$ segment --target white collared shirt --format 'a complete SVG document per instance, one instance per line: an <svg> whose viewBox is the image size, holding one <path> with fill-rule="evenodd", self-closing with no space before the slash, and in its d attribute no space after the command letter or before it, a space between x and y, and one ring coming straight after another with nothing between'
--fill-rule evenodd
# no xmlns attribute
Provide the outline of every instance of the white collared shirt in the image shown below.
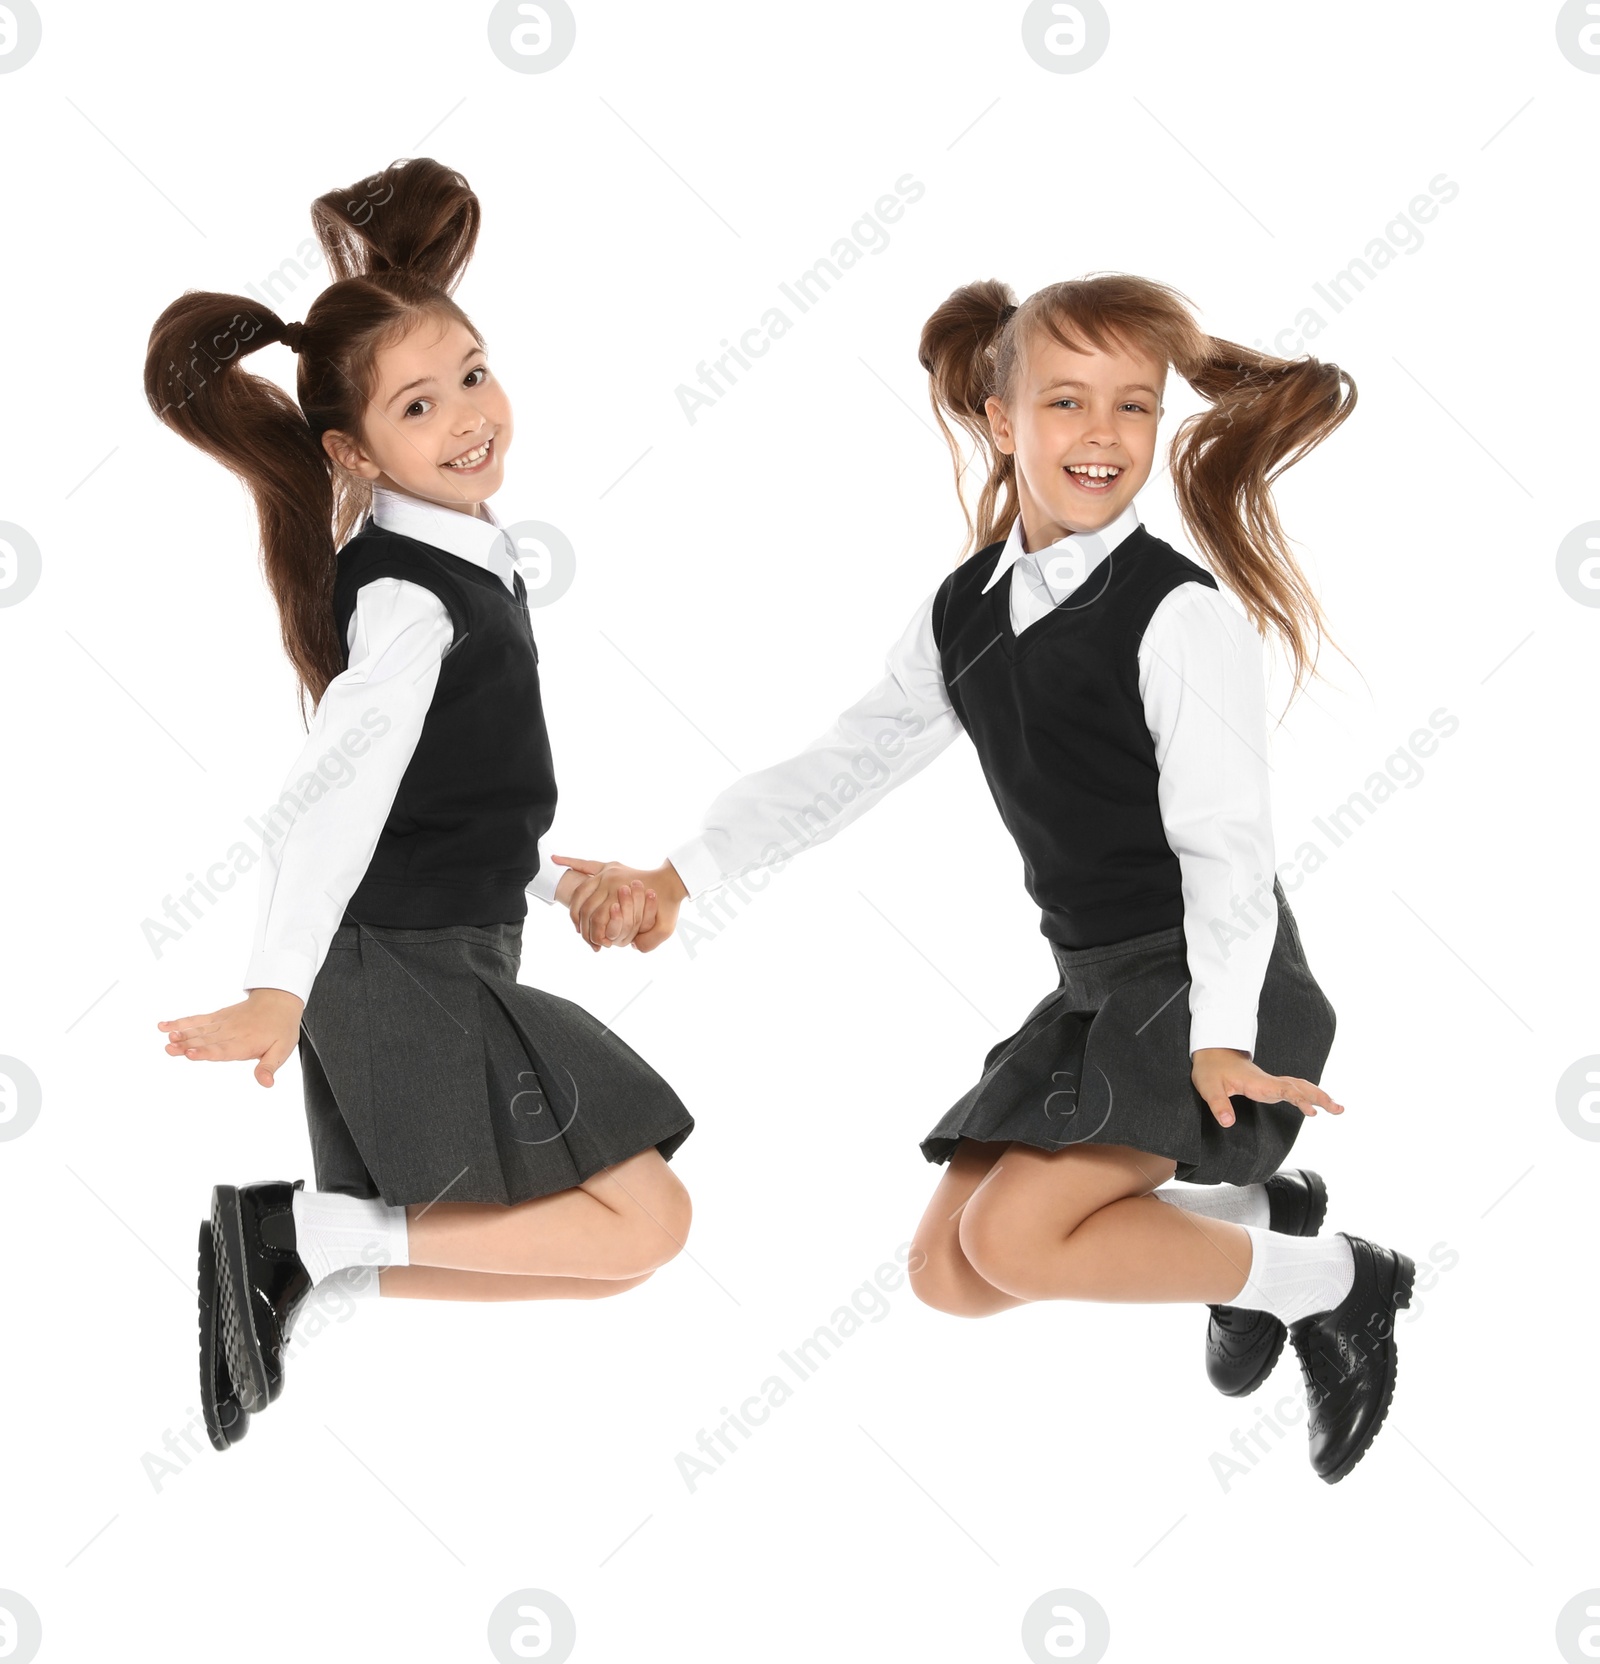
<svg viewBox="0 0 1600 1664"><path fill-rule="evenodd" d="M1179 860L1189 969L1190 1049L1229 1047L1253 1053L1260 993L1277 926L1271 899L1274 852L1268 789L1263 642L1248 619L1216 589L1191 581L1172 590L1155 609L1138 649L1139 690L1159 770L1158 801L1167 840ZM737 780L710 804L698 835L668 853L691 897L831 837L892 789L920 772L963 731L947 696L932 628L933 592L925 599L886 658L887 675L798 755ZM1011 573L1009 608L1012 629L1020 635L1068 595L1141 523L1133 503L1098 533L1071 534L1029 557L1018 517L984 589ZM871 764L870 783L847 799L832 796L841 776L862 780L861 763ZM1268 920L1255 929L1256 914L1237 912L1264 887ZM817 812L819 802L835 806L824 821Z"/></svg>
<svg viewBox="0 0 1600 1664"><path fill-rule="evenodd" d="M350 897L364 876L421 733L453 629L448 611L432 590L404 579L382 576L360 586L347 632L348 666L329 684L317 706L307 736L279 797L286 813L268 824L281 834L265 844L259 880L257 928L243 986L280 987L306 1000ZM371 514L379 526L444 550L492 572L513 590L514 553L488 502L482 519L377 486ZM528 892L551 903L563 870L549 863L548 838L539 844L540 868ZM353 729L365 741L359 757L340 743Z"/></svg>

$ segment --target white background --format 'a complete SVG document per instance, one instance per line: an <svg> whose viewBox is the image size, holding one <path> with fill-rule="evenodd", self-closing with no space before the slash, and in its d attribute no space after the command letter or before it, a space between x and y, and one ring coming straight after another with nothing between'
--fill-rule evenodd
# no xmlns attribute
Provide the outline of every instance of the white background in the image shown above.
<svg viewBox="0 0 1600 1664"><path fill-rule="evenodd" d="M485 5L48 6L38 57L0 83L7 242L0 512L41 546L38 589L0 615L6 729L1 1047L42 1081L38 1123L0 1147L0 1582L39 1609L46 1659L489 1657L488 1614L512 1590L553 1590L577 1616L577 1660L1023 1660L1022 1613L1050 1589L1086 1590L1110 1618L1110 1659L1554 1658L1557 1611L1600 1579L1593 1529L1593 1204L1600 1150L1557 1116L1556 1080L1600 1045L1594 967L1594 655L1600 615L1557 584L1557 544L1595 517L1592 161L1600 84L1557 50L1554 7L1112 4L1110 50L1082 74L1048 74L1022 49L1020 4L579 6L576 50L549 74L514 74L488 48ZM157 958L140 929L275 796L302 735L243 489L151 416L140 383L149 325L182 290L258 287L308 238L310 201L411 153L461 168L483 200L485 229L458 298L486 337L518 423L498 514L559 525L579 558L571 592L535 617L561 789L560 847L653 865L733 776L797 748L880 675L884 650L959 554L963 526L914 351L924 317L959 282L995 275L1018 289L1109 268L1175 284L1214 334L1267 345L1309 305L1328 327L1296 346L1344 365L1360 388L1351 421L1278 484L1277 502L1345 651L1273 734L1274 810L1281 860L1443 706L1460 728L1290 899L1340 1027L1325 1079L1349 1113L1309 1124L1294 1154L1329 1179L1330 1221L1436 1265L1401 1332L1399 1392L1373 1451L1336 1489L1310 1472L1292 1355L1255 1399L1221 1399L1202 1374L1203 1309L1040 1305L976 1323L922 1309L905 1287L693 1492L675 1462L906 1243L936 1177L916 1143L1055 978L1018 865L965 741L837 840L802 857L699 951L587 954L560 913L533 906L522 974L610 1019L680 1090L698 1125L674 1163L697 1202L689 1250L637 1293L591 1305L364 1304L296 1351L283 1397L230 1454L162 1452L195 1416L194 1249L213 1183L311 1175L295 1065L265 1094L247 1068L168 1059L154 1023L237 998L255 906L245 882ZM926 194L730 393L690 425L673 392L909 172ZM1386 234L1402 251L1337 313L1314 292ZM1189 550L1163 468L1137 499L1151 530ZM1267 1413L1286 1423L1242 1475L1220 1460ZM1395 220L1442 173L1459 193L1413 233ZM314 265L279 309L301 318L327 276ZM1196 395L1171 379L1160 453ZM292 386L292 355L273 346L249 365Z"/></svg>

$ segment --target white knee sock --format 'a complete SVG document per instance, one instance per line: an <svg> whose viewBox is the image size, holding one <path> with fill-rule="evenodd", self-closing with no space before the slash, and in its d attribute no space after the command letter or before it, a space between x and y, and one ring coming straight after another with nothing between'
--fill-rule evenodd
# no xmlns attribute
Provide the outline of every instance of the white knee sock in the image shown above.
<svg viewBox="0 0 1600 1664"><path fill-rule="evenodd" d="M1225 1185L1179 1186L1170 1184L1153 1191L1156 1198L1188 1211L1241 1225L1267 1228L1271 1220L1265 1184L1239 1186Z"/></svg>
<svg viewBox="0 0 1600 1664"><path fill-rule="evenodd" d="M1309 1315L1328 1311L1340 1305L1353 1285L1354 1267L1352 1250L1344 1237L1336 1234L1323 1238L1300 1238L1245 1225L1253 1249L1250 1270L1241 1292L1220 1304L1268 1312L1287 1324Z"/></svg>
<svg viewBox="0 0 1600 1664"><path fill-rule="evenodd" d="M341 1194L296 1190L292 1203L297 1250L315 1284L333 1273L351 1267L409 1264L406 1207Z"/></svg>

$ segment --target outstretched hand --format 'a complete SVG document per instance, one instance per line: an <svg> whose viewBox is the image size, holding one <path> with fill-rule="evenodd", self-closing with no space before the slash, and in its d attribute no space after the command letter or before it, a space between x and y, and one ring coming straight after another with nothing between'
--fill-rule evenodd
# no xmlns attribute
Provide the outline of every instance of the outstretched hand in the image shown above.
<svg viewBox="0 0 1600 1664"><path fill-rule="evenodd" d="M253 1074L261 1086L272 1087L276 1072L298 1045L303 1004L299 997L285 990L261 986L249 991L246 1000L210 1013L157 1022L158 1029L167 1035L166 1053L196 1061L259 1060Z"/></svg>
<svg viewBox="0 0 1600 1664"><path fill-rule="evenodd" d="M1317 1085L1297 1077L1270 1075L1258 1067L1244 1051L1226 1048L1201 1048L1192 1055L1192 1080L1221 1127L1233 1126L1236 1117L1230 1099L1234 1094L1264 1103L1290 1102L1308 1116L1316 1114L1318 1106L1336 1115L1345 1109Z"/></svg>
<svg viewBox="0 0 1600 1664"><path fill-rule="evenodd" d="M687 890L669 861L656 869L636 869L622 864L555 855L553 861L569 868L578 881L563 895L568 881L564 876L557 897L568 905L575 930L597 951L603 946L623 946L630 942L641 951L650 952L673 933L682 901L687 898Z"/></svg>

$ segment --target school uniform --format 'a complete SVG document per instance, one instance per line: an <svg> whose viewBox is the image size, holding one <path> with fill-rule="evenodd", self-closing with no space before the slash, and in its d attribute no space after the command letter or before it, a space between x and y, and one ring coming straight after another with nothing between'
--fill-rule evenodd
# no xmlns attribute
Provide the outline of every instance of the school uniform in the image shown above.
<svg viewBox="0 0 1600 1664"><path fill-rule="evenodd" d="M1056 963L1058 984L985 1058L980 1076L921 1141L928 1161L945 1162L961 1139L1015 1141L1053 1151L1082 1141L1125 1145L1174 1160L1178 1177L1195 1182L1258 1183L1282 1165L1304 1120L1298 1108L1235 1099L1236 1125L1222 1129L1191 1083L1191 1053L1202 1047L1237 1047L1268 1071L1317 1081L1334 1037L1335 1013L1310 972L1291 910L1273 873L1261 640L1206 570L1146 531L1132 503L1107 527L1028 553L1018 520L1008 537L971 555L924 602L887 658L887 676L798 757L739 780L712 804L699 834L669 853L691 897L837 832L966 732L972 740L996 805L1022 856L1023 878ZM874 760L864 788L862 759Z"/></svg>
<svg viewBox="0 0 1600 1664"><path fill-rule="evenodd" d="M256 939L244 986L280 986L305 1000L299 1049L317 1188L399 1204L445 1201L512 1203L563 1190L650 1146L669 1159L694 1126L675 1091L617 1035L573 1002L517 981L528 893L551 904L562 872L546 858L557 795L526 593L501 527L486 503L482 519L379 488L367 521L338 553L332 608L348 664L320 699L309 737L268 827Z"/></svg>

